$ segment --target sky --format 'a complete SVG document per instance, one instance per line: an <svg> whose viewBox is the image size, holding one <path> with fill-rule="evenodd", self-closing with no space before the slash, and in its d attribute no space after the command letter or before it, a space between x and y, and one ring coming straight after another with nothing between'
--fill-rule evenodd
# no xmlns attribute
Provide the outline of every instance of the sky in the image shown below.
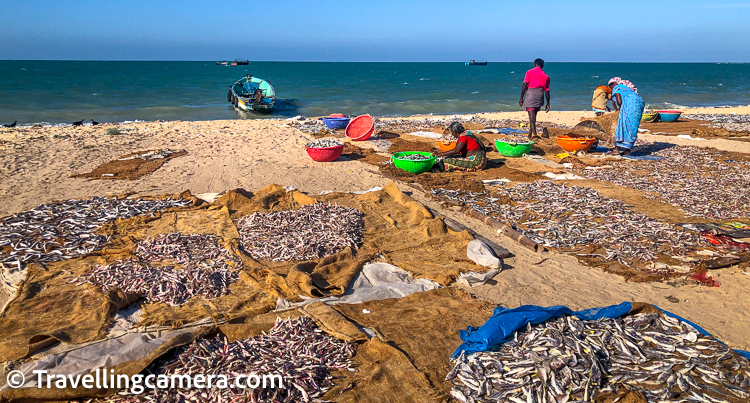
<svg viewBox="0 0 750 403"><path fill-rule="evenodd" d="M494 61L527 61L540 56L549 62L750 62L750 1L649 0L593 1L539 0L535 1L471 0L329 1L323 2L296 0L246 1L150 0L0 0L0 60L38 59L57 60L222 60L239 58L257 61L418 61L462 61L472 59Z"/></svg>

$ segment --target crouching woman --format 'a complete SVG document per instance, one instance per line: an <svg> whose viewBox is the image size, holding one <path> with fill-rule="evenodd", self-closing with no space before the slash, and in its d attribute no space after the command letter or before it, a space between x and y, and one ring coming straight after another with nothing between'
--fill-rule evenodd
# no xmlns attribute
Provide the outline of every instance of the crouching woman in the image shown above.
<svg viewBox="0 0 750 403"><path fill-rule="evenodd" d="M455 148L451 150L435 154L438 159L435 165L435 169L448 172L457 171L475 171L484 169L487 164L487 160L484 147L479 139L473 134L466 131L461 123L457 122L453 122L449 127L450 132L457 140Z"/></svg>

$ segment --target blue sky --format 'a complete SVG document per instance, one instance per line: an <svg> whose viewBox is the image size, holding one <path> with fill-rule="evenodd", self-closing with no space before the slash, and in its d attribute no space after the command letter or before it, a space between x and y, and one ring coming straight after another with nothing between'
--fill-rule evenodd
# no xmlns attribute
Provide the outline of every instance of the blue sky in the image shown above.
<svg viewBox="0 0 750 403"><path fill-rule="evenodd" d="M701 61L750 62L750 1L671 1L546 1L460 1L333 1L323 2L275 0L260 2L256 1L76 0L0 0L0 59L133 60L213 60L243 58L255 60L306 61L459 61L471 59L495 61L527 61L539 56L551 61L589 61L638 62Z"/></svg>

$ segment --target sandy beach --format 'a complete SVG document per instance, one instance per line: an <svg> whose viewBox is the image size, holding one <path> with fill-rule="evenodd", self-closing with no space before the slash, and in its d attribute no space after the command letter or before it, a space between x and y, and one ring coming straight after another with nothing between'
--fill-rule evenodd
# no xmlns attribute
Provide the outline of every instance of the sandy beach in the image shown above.
<svg viewBox="0 0 750 403"><path fill-rule="evenodd" d="M747 261L709 272L721 286L711 287L688 279L683 275L669 277L662 281L630 281L623 275L593 267L569 253L550 251L534 252L469 214L466 209L433 197L424 178L454 189L482 184L481 180L511 178L511 185L542 179L544 173L562 174L569 172L554 156L554 146L544 151L545 163L523 159L501 159L497 153L491 154L498 162L484 173L461 175L454 181L429 174L417 179L391 175L381 162L388 159L388 147L434 147L435 140L401 133L397 141L376 135L368 141L354 144L344 156L332 163L316 163L307 156L304 145L315 138L293 127L290 120L234 120L146 122L76 127L44 127L0 128L0 218L31 209L42 203L99 196L123 195L140 196L175 194L188 190L211 200L219 194L240 188L253 192L272 184L295 188L310 196L328 192L354 192L383 187L394 181L402 192L424 205L435 215L456 223L508 250L512 256L504 259L502 271L486 284L474 288L454 283L449 286L461 289L480 301L511 308L529 304L543 306L564 305L576 310L626 302L643 302L656 305L694 322L733 348L750 351L748 309L750 305L750 270ZM186 154L167 161L154 172L134 180L95 180L71 177L94 170L100 165L137 151L162 149L185 150ZM661 200L647 197L644 192L595 180L567 180L568 185L594 188L607 197L623 201L635 211L671 223L702 221ZM642 133L639 137L650 142L708 148L750 157L750 142L721 138L697 140L665 134ZM539 114L539 122L553 125L562 131L594 116L593 112L553 111ZM454 117L461 120L480 119L510 121L526 120L526 112L493 112ZM686 110L685 114L750 114L750 107L736 108L706 108ZM419 115L400 120L444 119L449 124L451 116ZM121 134L106 135L107 129L118 129ZM454 339L459 329L445 329ZM1 307L9 295L3 295L0 299ZM395 119L386 118L379 121L387 123Z"/></svg>

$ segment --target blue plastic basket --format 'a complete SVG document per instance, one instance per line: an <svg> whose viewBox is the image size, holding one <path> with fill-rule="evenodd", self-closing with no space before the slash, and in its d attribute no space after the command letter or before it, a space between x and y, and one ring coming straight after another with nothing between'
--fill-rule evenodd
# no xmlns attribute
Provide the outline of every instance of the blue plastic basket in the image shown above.
<svg viewBox="0 0 750 403"><path fill-rule="evenodd" d="M350 122L350 118L346 117L340 118L342 117L325 117L324 120L325 125L330 129L334 130L339 129L345 129Z"/></svg>

